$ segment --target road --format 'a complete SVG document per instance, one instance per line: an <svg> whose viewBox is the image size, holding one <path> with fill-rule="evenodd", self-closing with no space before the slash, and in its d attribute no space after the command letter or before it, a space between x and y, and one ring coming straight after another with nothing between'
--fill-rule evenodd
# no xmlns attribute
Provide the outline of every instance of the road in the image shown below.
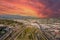
<svg viewBox="0 0 60 40"><path fill-rule="evenodd" d="M42 30L41 25L39 23L33 23L33 24L36 24L36 25L39 28L39 33L40 35L37 35L38 38L41 37L41 40L49 40L44 34ZM38 39L39 40L39 39Z"/></svg>
<svg viewBox="0 0 60 40"><path fill-rule="evenodd" d="M12 30L10 30L0 38L0 40L5 40L12 32Z"/></svg>
<svg viewBox="0 0 60 40"><path fill-rule="evenodd" d="M38 23L30 23L34 26L35 25L38 29L39 27L39 34L37 33L36 32L35 37L37 37L37 40L52 40L48 38L47 34L50 36L53 36L48 33L44 31L43 32L42 26ZM25 28L24 26L22 29L20 29L13 33L11 37L8 36L12 33L12 30L11 30L4 35L4 36L0 38L0 40L6 40L4 39L11 40L16 40L21 33L24 32ZM53 38L54 37L52 37L52 38Z"/></svg>
<svg viewBox="0 0 60 40"><path fill-rule="evenodd" d="M23 28L18 30L18 31L13 34L12 35L8 40L16 40L19 35L26 29L24 26ZM23 29L24 29L24 30L23 31Z"/></svg>

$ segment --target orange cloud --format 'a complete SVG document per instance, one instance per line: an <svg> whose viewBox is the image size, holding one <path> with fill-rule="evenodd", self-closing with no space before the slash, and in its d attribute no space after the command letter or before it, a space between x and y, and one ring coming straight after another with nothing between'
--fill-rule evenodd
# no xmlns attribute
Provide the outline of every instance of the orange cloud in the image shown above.
<svg viewBox="0 0 60 40"><path fill-rule="evenodd" d="M48 16L46 15L45 15L41 12L43 12L44 9L45 11L45 5L42 3L38 2L34 2L34 0L0 0L0 14L8 14L15 15L19 15L32 16L43 18ZM46 11L48 11L47 9Z"/></svg>
<svg viewBox="0 0 60 40"><path fill-rule="evenodd" d="M54 18L60 17L60 0L52 0L54 1L50 0L0 0L0 14L8 14L15 15L19 15L32 16L43 18L45 18L50 17L48 18L52 17L56 17Z"/></svg>

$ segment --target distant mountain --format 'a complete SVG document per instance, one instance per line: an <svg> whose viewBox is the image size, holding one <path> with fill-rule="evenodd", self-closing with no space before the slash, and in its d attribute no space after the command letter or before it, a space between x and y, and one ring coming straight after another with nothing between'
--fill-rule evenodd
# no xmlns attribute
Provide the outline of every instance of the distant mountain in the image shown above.
<svg viewBox="0 0 60 40"><path fill-rule="evenodd" d="M0 18L9 19L25 19L27 18L32 19L37 17L28 16L24 16L18 15L10 15L6 14L8 15L2 14L4 15L0 15Z"/></svg>

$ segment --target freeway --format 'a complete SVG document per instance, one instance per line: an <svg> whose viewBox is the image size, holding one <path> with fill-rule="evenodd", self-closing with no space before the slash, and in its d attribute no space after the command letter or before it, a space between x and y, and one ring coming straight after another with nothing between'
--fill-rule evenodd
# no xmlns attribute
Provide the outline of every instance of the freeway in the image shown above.
<svg viewBox="0 0 60 40"><path fill-rule="evenodd" d="M12 32L12 30L10 30L0 38L0 40L5 40Z"/></svg>
<svg viewBox="0 0 60 40"><path fill-rule="evenodd" d="M38 23L36 22L32 24L36 24L36 26L38 26L39 29L40 29L39 32L40 35L39 36L37 35L37 37L39 38L39 37L42 37L40 38L41 40L50 40L43 34L42 28L41 28L41 25ZM39 39L38 40L39 40Z"/></svg>
<svg viewBox="0 0 60 40"><path fill-rule="evenodd" d="M20 29L13 33L11 37L8 36L12 33L12 30L9 30L4 36L0 38L0 40L6 40L4 39L11 40L17 40L18 36L21 35L22 32L24 32L25 28L24 26L22 29ZM43 32L41 25L38 23L31 23L35 25L32 26L36 25L39 29L39 34L37 33L36 32L35 37L37 37L37 40L49 40L47 36L46 37L45 32ZM24 30L23 31L23 29L24 29ZM46 34L47 34L47 33L46 32ZM33 36L33 38L34 38L34 37Z"/></svg>
<svg viewBox="0 0 60 40"><path fill-rule="evenodd" d="M47 32L43 31L45 33L46 37L48 37L49 40L54 40L54 36L51 34ZM49 36L49 37L48 36Z"/></svg>
<svg viewBox="0 0 60 40"><path fill-rule="evenodd" d="M10 40L16 40L19 35L25 30L22 30L26 28L24 27L21 29L20 29L12 35L9 39Z"/></svg>
<svg viewBox="0 0 60 40"><path fill-rule="evenodd" d="M21 32L22 34L26 28L24 28L21 30L20 31L15 38L15 40L17 39L20 34L21 36ZM24 29L24 30L23 31L23 29Z"/></svg>

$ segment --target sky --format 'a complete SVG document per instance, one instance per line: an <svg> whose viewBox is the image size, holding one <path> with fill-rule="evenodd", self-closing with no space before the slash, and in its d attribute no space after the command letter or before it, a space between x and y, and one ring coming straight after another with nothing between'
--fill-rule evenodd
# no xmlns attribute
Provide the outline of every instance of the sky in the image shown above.
<svg viewBox="0 0 60 40"><path fill-rule="evenodd" d="M0 0L0 14L5 14L14 15L18 15L31 16L42 18L59 18L60 16L60 0Z"/></svg>

